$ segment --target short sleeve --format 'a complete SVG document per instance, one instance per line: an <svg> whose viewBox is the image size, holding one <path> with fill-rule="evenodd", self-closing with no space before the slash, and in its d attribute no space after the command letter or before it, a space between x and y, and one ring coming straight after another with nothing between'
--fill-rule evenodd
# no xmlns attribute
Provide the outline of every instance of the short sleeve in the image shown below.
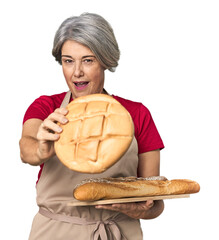
<svg viewBox="0 0 219 240"><path fill-rule="evenodd" d="M158 149L163 149L164 145L162 140L159 134L152 117L150 111L142 104L141 104L138 110L138 116L137 116L135 124L136 128L136 137L138 144L139 155L141 153L142 153Z"/></svg>
<svg viewBox="0 0 219 240"><path fill-rule="evenodd" d="M23 119L23 123L29 119L34 118L41 119L39 120L44 120L48 115L54 111L54 104L52 100L48 97L44 96L41 96L32 103L28 108L25 114Z"/></svg>
<svg viewBox="0 0 219 240"><path fill-rule="evenodd" d="M33 118L37 118L38 119L43 120L49 116L56 108L59 108L63 100L66 93L67 92L63 92L61 93L49 96L45 95L41 96L34 101L29 107L26 112L23 119L23 123L29 119Z"/></svg>

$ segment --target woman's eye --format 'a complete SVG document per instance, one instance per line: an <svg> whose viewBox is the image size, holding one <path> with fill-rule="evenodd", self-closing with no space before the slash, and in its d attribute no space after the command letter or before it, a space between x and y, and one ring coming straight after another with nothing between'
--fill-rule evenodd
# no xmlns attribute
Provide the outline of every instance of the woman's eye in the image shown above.
<svg viewBox="0 0 219 240"><path fill-rule="evenodd" d="M86 63L90 64L93 63L93 59L84 59L83 62Z"/></svg>
<svg viewBox="0 0 219 240"><path fill-rule="evenodd" d="M62 59L63 64L64 63L68 63L67 64L74 62L73 61L72 59Z"/></svg>
<svg viewBox="0 0 219 240"><path fill-rule="evenodd" d="M71 63L73 61L71 59L67 59L66 58L65 63Z"/></svg>

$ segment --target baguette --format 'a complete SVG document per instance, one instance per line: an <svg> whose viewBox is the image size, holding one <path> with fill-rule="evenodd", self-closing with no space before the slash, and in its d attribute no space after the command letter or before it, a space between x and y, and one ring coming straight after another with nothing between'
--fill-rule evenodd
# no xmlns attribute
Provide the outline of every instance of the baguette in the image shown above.
<svg viewBox="0 0 219 240"><path fill-rule="evenodd" d="M125 177L123 178L108 178L90 179L82 181L74 190L73 195L75 199L83 201L94 201L104 199L115 199L129 197L137 197L165 195L190 194L199 192L200 188L199 184L196 182L191 180L183 179L168 180L164 177L137 178L135 177Z"/></svg>

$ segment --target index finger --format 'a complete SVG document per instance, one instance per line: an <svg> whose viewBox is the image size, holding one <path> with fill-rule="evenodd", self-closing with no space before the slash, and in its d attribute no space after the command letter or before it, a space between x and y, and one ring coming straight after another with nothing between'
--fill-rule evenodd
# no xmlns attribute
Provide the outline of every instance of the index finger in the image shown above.
<svg viewBox="0 0 219 240"><path fill-rule="evenodd" d="M62 108L64 107L55 109L55 111L53 112L59 113L63 115L67 115L68 111L68 109L66 108Z"/></svg>
<svg viewBox="0 0 219 240"><path fill-rule="evenodd" d="M65 116L67 115L68 111L67 109L63 108L57 108L54 112L49 115L47 119L55 123L60 122L58 123L64 124L68 122L68 120Z"/></svg>

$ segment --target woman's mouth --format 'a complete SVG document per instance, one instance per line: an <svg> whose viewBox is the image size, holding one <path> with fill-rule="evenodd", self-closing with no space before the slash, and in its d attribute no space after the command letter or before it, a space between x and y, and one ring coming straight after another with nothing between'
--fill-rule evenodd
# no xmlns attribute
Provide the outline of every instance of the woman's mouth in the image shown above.
<svg viewBox="0 0 219 240"><path fill-rule="evenodd" d="M82 89L86 88L89 83L88 81L83 81L79 82L73 82L77 90L84 90Z"/></svg>

